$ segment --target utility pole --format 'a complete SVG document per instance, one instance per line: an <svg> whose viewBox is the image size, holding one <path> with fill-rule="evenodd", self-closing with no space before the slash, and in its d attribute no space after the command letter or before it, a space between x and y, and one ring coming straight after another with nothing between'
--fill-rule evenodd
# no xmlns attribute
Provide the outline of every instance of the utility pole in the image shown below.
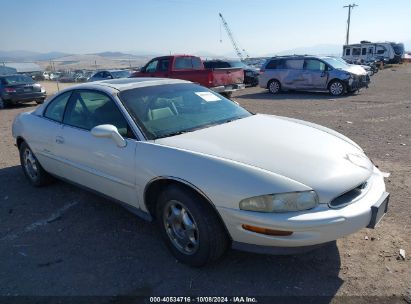
<svg viewBox="0 0 411 304"><path fill-rule="evenodd" d="M350 24L351 12L352 9L354 9L354 7L359 6L354 3L355 4L351 4L343 7L344 8L348 8L348 13L347 26L346 43L344 44L348 45L349 43Z"/></svg>

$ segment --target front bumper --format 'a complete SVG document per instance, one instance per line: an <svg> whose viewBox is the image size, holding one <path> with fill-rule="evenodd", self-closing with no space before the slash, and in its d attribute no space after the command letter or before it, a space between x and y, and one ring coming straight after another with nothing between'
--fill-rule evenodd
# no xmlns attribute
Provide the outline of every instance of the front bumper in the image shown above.
<svg viewBox="0 0 411 304"><path fill-rule="evenodd" d="M370 77L367 73L367 75L357 76L353 78L348 81L348 90L351 91L355 91L365 87L368 88L368 86L370 82Z"/></svg>
<svg viewBox="0 0 411 304"><path fill-rule="evenodd" d="M366 194L362 196L352 203L339 209L330 209L327 204L321 204L313 209L301 212L273 213L261 213L221 207L217 208L233 240L234 248L239 248L239 244L243 246L247 244L249 248L256 245L259 250L247 250L261 252L261 246L266 246L275 249L279 247L301 247L310 246L327 243L355 232L369 225L372 217L372 207L377 202L385 195L385 186L382 174L376 167L368 182L370 185ZM268 229L286 231L292 231L293 234L286 236L273 236L253 232L243 229L243 224L266 228ZM270 251L268 247L266 251Z"/></svg>
<svg viewBox="0 0 411 304"><path fill-rule="evenodd" d="M47 93L45 92L31 92L29 93L16 93L6 94L2 95L2 99L6 101L7 102L14 104L20 103L29 102L36 100L43 100L47 97Z"/></svg>
<svg viewBox="0 0 411 304"><path fill-rule="evenodd" d="M233 92L238 90L245 89L245 84L230 84L232 85L219 86L215 87L211 87L210 89L218 93L224 93Z"/></svg>

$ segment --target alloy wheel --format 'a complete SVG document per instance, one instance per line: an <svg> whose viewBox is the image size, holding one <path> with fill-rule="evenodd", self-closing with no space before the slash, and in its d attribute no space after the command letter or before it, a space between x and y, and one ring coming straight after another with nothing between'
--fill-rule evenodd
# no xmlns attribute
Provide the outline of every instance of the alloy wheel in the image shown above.
<svg viewBox="0 0 411 304"><path fill-rule="evenodd" d="M163 212L163 221L166 232L173 245L182 253L188 255L192 255L198 250L199 246L199 233L196 222L188 209L185 205L180 202L176 200L171 200L167 202Z"/></svg>
<svg viewBox="0 0 411 304"><path fill-rule="evenodd" d="M342 84L343 83L337 82L333 82L335 83L332 83L330 87L330 91L332 95L337 96L342 94L344 90L344 88Z"/></svg>
<svg viewBox="0 0 411 304"><path fill-rule="evenodd" d="M24 162L24 167L27 173L32 180L36 180L38 177L38 167L37 162L33 154L30 149L27 148L24 152L23 158Z"/></svg>
<svg viewBox="0 0 411 304"><path fill-rule="evenodd" d="M280 89L280 85L279 82L275 81L272 81L269 86L269 91L272 93L278 93Z"/></svg>

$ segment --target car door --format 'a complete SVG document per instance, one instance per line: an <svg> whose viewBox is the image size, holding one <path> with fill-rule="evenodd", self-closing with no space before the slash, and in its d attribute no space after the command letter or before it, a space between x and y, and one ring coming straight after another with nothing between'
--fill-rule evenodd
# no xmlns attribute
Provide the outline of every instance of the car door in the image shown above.
<svg viewBox="0 0 411 304"><path fill-rule="evenodd" d="M287 59L282 61L277 68L282 69L280 77L280 81L283 88L290 89L301 89L305 88L305 84L306 80L303 69L303 64L305 60L297 58L293 58L291 59Z"/></svg>
<svg viewBox="0 0 411 304"><path fill-rule="evenodd" d="M133 205L137 207L135 179L135 152L137 141L126 120L113 99L104 92L92 90L75 90L72 94L64 114L63 125L56 137L56 152L62 160L59 175L71 181L123 202ZM108 124L114 125L125 139L127 143L125 147L120 147L110 138L99 138L92 135L90 131L94 126Z"/></svg>
<svg viewBox="0 0 411 304"><path fill-rule="evenodd" d="M169 76L170 62L170 58L163 58L158 61L156 77L161 77L168 78Z"/></svg>
<svg viewBox="0 0 411 304"><path fill-rule="evenodd" d="M60 164L58 156L55 150L55 140L57 135L62 127L62 122L65 109L71 95L71 90L58 95L52 100L48 104L41 117L36 117L37 122L33 124L30 131L37 136L30 139L30 146L36 154L40 163L46 171L56 175L59 171L58 169Z"/></svg>
<svg viewBox="0 0 411 304"><path fill-rule="evenodd" d="M311 89L315 90L319 89L322 90L327 88L328 78L328 70L327 65L323 62L317 59L305 59L304 64L304 72L305 82L304 84L306 89Z"/></svg>

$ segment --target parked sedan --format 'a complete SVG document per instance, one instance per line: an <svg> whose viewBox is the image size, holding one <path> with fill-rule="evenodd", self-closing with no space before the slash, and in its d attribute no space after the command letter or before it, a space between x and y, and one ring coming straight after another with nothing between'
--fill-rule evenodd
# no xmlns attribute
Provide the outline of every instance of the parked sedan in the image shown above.
<svg viewBox="0 0 411 304"><path fill-rule="evenodd" d="M21 164L25 175L34 186L44 186L55 176L92 190L120 203L146 220L156 220L164 241L177 259L190 265L199 266L219 258L229 246L246 251L283 254L306 250L342 237L366 227L374 228L387 210L388 200L382 173L373 164L358 145L343 135L319 125L290 118L250 113L236 103L206 88L184 80L147 78L134 78L89 83L67 88L34 111L18 115L13 123L12 132L20 152Z"/></svg>
<svg viewBox="0 0 411 304"><path fill-rule="evenodd" d="M0 108L4 108L9 105L34 101L39 104L43 103L46 97L46 90L39 84L34 82L32 78L28 76L24 75L9 75L7 76L0 76Z"/></svg>
<svg viewBox="0 0 411 304"><path fill-rule="evenodd" d="M126 78L130 76L130 71L126 70L105 70L103 71L99 71L97 72L88 79L88 82L98 81L102 80L115 79L122 78Z"/></svg>

